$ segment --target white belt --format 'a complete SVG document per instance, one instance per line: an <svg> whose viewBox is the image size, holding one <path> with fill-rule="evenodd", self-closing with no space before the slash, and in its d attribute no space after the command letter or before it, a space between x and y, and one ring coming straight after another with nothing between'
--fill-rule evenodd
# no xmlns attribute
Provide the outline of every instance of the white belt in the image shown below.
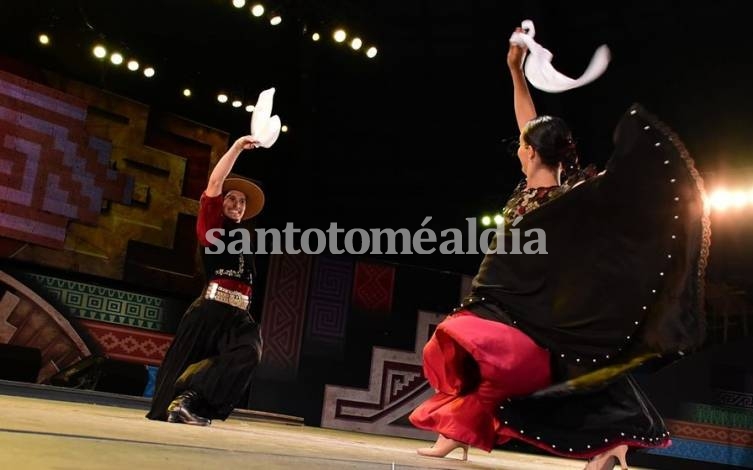
<svg viewBox="0 0 753 470"><path fill-rule="evenodd" d="M230 290L222 287L217 283L211 282L208 286L204 296L205 299L212 300L230 305L234 307L246 310L250 302L249 297L239 292Z"/></svg>

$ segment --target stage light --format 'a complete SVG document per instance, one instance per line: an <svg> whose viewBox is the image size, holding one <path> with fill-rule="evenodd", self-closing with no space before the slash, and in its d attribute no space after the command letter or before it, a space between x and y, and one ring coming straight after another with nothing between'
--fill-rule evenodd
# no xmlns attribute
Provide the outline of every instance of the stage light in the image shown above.
<svg viewBox="0 0 753 470"><path fill-rule="evenodd" d="M146 67L143 72L146 77L149 78L153 77L154 76L156 72L154 68L152 67Z"/></svg>
<svg viewBox="0 0 753 470"><path fill-rule="evenodd" d="M254 17L261 17L264 13L265 10L262 4L257 4L252 7L251 11Z"/></svg>
<svg viewBox="0 0 753 470"><path fill-rule="evenodd" d="M484 216L481 218L481 222L483 226L489 226L491 223L491 217L489 216Z"/></svg>
<svg viewBox="0 0 753 470"><path fill-rule="evenodd" d="M254 105L248 104L245 108L246 111L250 113L254 111L255 108Z"/></svg>
<svg viewBox="0 0 753 470"><path fill-rule="evenodd" d="M127 64L127 68L132 71L136 71L139 69L140 65L138 62L138 61L131 59Z"/></svg>
<svg viewBox="0 0 753 470"><path fill-rule="evenodd" d="M500 225L502 224L504 220L502 216L498 214L494 216L494 221L496 225Z"/></svg>
<svg viewBox="0 0 753 470"><path fill-rule="evenodd" d="M352 49L357 50L361 48L362 46L362 40L359 38L357 37L353 39L350 44Z"/></svg>
<svg viewBox="0 0 753 470"><path fill-rule="evenodd" d="M279 25L282 21L282 20L281 16L277 15L276 15L270 19L270 24L274 26Z"/></svg>
<svg viewBox="0 0 753 470"><path fill-rule="evenodd" d="M232 5L237 8L242 8L245 6L246 2L245 0L233 0Z"/></svg>
<svg viewBox="0 0 753 470"><path fill-rule="evenodd" d="M333 33L333 37L336 42L341 43L347 38L347 34L344 30L340 29L338 29Z"/></svg>
<svg viewBox="0 0 753 470"><path fill-rule="evenodd" d="M368 58L372 58L376 56L377 55L377 51L376 47L371 47L367 50L366 54Z"/></svg>
<svg viewBox="0 0 753 470"><path fill-rule="evenodd" d="M117 65L118 65L122 64L123 60L124 60L122 55L120 53L116 52L110 56L110 60L112 64Z"/></svg>
<svg viewBox="0 0 753 470"><path fill-rule="evenodd" d="M183 96L188 97L192 96L192 92L189 88L185 88L183 91Z"/></svg>
<svg viewBox="0 0 753 470"><path fill-rule="evenodd" d="M50 37L46 34L43 33L38 36L39 43L43 45L49 45L50 43Z"/></svg>
<svg viewBox="0 0 753 470"><path fill-rule="evenodd" d="M286 125L282 125L281 128L281 132L288 132L288 126Z"/></svg>
<svg viewBox="0 0 753 470"><path fill-rule="evenodd" d="M96 58L102 59L107 56L107 51L105 47L101 45L96 45L93 49L93 53Z"/></svg>
<svg viewBox="0 0 753 470"><path fill-rule="evenodd" d="M729 190L721 188L712 192L708 198L707 202L710 209L716 212L723 212L729 209L741 209L753 206L753 190Z"/></svg>
<svg viewBox="0 0 753 470"><path fill-rule="evenodd" d="M320 40L320 34L318 33L313 33L312 36L312 40L315 41L315 42Z"/></svg>
<svg viewBox="0 0 753 470"><path fill-rule="evenodd" d="M233 100L231 104L233 108L238 108L242 106L242 102L239 100Z"/></svg>
<svg viewBox="0 0 753 470"><path fill-rule="evenodd" d="M219 93L217 97L218 102L222 103L226 103L228 101L228 97L226 94L222 93Z"/></svg>

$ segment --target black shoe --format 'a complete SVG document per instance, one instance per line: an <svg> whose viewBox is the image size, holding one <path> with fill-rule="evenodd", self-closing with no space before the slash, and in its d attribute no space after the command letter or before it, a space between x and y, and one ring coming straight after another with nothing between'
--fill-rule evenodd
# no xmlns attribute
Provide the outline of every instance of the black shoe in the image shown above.
<svg viewBox="0 0 753 470"><path fill-rule="evenodd" d="M182 393L171 402L167 409L167 421L171 423L181 423L202 426L207 426L211 424L211 420L194 414L190 409L191 403L197 401L199 397L197 393L189 390Z"/></svg>

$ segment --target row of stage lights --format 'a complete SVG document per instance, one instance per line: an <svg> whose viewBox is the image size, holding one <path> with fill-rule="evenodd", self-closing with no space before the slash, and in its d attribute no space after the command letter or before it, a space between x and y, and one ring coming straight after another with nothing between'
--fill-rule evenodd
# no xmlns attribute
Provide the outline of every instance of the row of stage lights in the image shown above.
<svg viewBox="0 0 753 470"><path fill-rule="evenodd" d="M705 203L708 209L715 213L719 213L734 210L743 210L753 208L753 189L741 190L716 189L710 193ZM503 220L502 214L495 214L493 215L483 215L481 218L481 224L486 227L491 226L493 222L495 225L500 225Z"/></svg>
<svg viewBox="0 0 753 470"><path fill-rule="evenodd" d="M109 56L109 60L113 65L118 66L122 65L125 61L123 54L118 51L108 52L107 48L102 44L95 44L92 49L92 52L95 57L100 60L105 60ZM129 58L126 64L126 66L130 71L135 72L141 69L144 76L151 79L156 73L155 67L151 66L142 67L141 63L136 58ZM38 36L39 43L44 46L50 46L52 41L50 36L46 33L40 33Z"/></svg>
<svg viewBox="0 0 753 470"><path fill-rule="evenodd" d="M143 67L137 58L126 59L121 52L115 50L110 52L104 44L98 43L93 46L92 53L99 60L105 61L109 55L109 61L115 66L121 66L125 61L127 70L134 72L142 71L145 78L153 78L156 74L155 66L150 65ZM217 101L222 104L230 101L232 108L240 108L244 106L241 100L235 99L231 101L227 94L220 92L217 96ZM345 43L348 39L348 33L340 27L332 32L332 39L339 44ZM253 16L259 18L265 15L266 9L262 4L258 3L250 7L250 11ZM353 50L357 51L363 49L363 40L357 36L349 39L348 44ZM276 13L268 14L270 25L276 26L282 23L282 16ZM45 33L41 33L38 37L39 43L44 46L50 46L52 37ZM376 47L372 46L365 49L365 55L369 58L374 58L378 52ZM246 7L246 0L232 0L233 6L239 9ZM186 98L193 97L193 91L189 88L184 88L181 94ZM312 41L317 42L323 38L319 32L313 32L310 37ZM248 113L253 112L254 108L253 104L246 104L244 108ZM283 125L281 130L287 133L288 127Z"/></svg>
<svg viewBox="0 0 753 470"><path fill-rule="evenodd" d="M340 44L345 43L348 38L348 32L341 28L337 28L332 33L332 37L336 43ZM351 48L356 51L360 50L364 48L364 41L357 36L350 39L348 43ZM257 3L250 7L250 11L253 16L259 18L265 14L265 7L261 4ZM276 26L282 23L282 16L276 13L269 14L269 21L271 25ZM378 51L374 45L364 49L366 56L371 59L377 55ZM239 9L246 7L246 0L232 0L233 6ZM312 41L316 42L320 41L322 37L319 32L313 32L310 37Z"/></svg>
<svg viewBox="0 0 753 470"><path fill-rule="evenodd" d="M241 108L243 105L242 101L237 99L231 101L226 93L219 93L216 100L223 105L229 101L233 108ZM95 44L92 50L93 55L100 60L105 60L108 56L108 50L103 44ZM117 51L109 53L109 60L113 65L118 66L122 65L125 61L124 55ZM130 57L126 64L127 69L135 73L142 67L137 59ZM41 33L38 37L39 43L44 46L49 46L51 43L51 36L45 33ZM147 78L151 78L155 76L157 70L152 66L143 67L143 75ZM191 98L194 92L189 88L183 88L182 95L186 98ZM249 113L254 111L254 104L246 104L244 110ZM288 125L282 125L281 132L288 132Z"/></svg>

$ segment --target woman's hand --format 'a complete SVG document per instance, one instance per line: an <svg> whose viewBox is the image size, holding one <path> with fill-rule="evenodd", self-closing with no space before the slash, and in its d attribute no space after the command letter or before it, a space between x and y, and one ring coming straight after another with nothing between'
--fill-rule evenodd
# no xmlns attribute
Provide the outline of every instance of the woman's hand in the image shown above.
<svg viewBox="0 0 753 470"><path fill-rule="evenodd" d="M507 56L507 61L508 67L512 70L520 70L522 67L522 63L525 51L523 47L509 42L509 48ZM515 29L515 32L520 33L524 31L519 27Z"/></svg>

